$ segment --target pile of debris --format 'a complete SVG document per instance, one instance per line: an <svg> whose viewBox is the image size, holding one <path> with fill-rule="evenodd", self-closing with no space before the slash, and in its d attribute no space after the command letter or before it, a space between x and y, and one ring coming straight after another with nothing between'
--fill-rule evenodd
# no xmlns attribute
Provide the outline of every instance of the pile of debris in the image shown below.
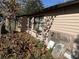
<svg viewBox="0 0 79 59"><path fill-rule="evenodd" d="M25 32L21 33L17 33L11 34L10 33L6 35L2 35L2 37L0 39L0 59L53 59L52 55L51 54L49 50L48 52L48 50L44 44L45 43L38 41L40 40L37 40L29 34Z"/></svg>

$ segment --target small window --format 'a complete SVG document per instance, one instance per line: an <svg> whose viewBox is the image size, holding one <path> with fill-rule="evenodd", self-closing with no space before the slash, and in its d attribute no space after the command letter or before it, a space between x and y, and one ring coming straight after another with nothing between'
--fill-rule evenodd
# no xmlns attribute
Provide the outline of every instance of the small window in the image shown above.
<svg viewBox="0 0 79 59"><path fill-rule="evenodd" d="M50 40L48 43L47 48L49 49L54 47L55 43L55 42Z"/></svg>
<svg viewBox="0 0 79 59"><path fill-rule="evenodd" d="M57 55L58 57L60 55L64 48L64 44L58 43L60 44L56 44L53 50L53 54Z"/></svg>

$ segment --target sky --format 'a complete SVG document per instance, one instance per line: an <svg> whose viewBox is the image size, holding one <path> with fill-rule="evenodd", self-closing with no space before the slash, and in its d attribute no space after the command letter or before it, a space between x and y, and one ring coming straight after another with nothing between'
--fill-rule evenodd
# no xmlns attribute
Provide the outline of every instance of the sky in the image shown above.
<svg viewBox="0 0 79 59"><path fill-rule="evenodd" d="M63 1L65 0L41 0L46 8L47 7L54 5L61 3L65 2Z"/></svg>

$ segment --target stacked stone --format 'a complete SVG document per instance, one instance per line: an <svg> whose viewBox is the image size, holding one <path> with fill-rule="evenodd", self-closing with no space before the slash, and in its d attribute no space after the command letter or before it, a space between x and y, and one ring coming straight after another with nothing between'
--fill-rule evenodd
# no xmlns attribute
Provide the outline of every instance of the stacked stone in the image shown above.
<svg viewBox="0 0 79 59"><path fill-rule="evenodd" d="M31 20L31 32L28 28L29 33L32 35L33 32L34 34L33 36L35 37L35 33L36 33L36 38L42 41L43 41L47 40L48 42L50 35L49 36L50 32L50 29L52 25L53 21L53 17L51 16L45 16L44 18L40 19L40 22L39 27L40 33L37 32L37 31L34 33L35 29L34 31L34 16ZM38 19L39 19L39 18L38 17Z"/></svg>
<svg viewBox="0 0 79 59"><path fill-rule="evenodd" d="M52 25L53 20L52 16L46 16L41 20L43 21L39 21L42 23L40 27L41 27L41 36L43 41L46 41L46 45L47 44L50 36L49 35L50 33L50 29ZM37 32L37 34L38 34L38 33ZM39 36L38 35L38 37L39 37ZM41 39L41 38L40 37L40 39Z"/></svg>
<svg viewBox="0 0 79 59"><path fill-rule="evenodd" d="M45 24L46 22L45 27L45 32L44 30L45 36L45 41L47 45L49 43L47 42L51 39L49 39L50 29L52 25L53 20L52 16L49 16L45 17Z"/></svg>

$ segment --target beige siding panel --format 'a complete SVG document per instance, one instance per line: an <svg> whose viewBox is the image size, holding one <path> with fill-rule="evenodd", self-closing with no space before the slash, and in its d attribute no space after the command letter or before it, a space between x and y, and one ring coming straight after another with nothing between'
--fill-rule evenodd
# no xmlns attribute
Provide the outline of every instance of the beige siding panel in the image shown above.
<svg viewBox="0 0 79 59"><path fill-rule="evenodd" d="M61 18L57 17L59 18L54 18L60 20L63 18L64 19L74 20L74 19L78 20L79 18L78 16L72 17L74 16L70 17L65 17L65 16Z"/></svg>
<svg viewBox="0 0 79 59"><path fill-rule="evenodd" d="M65 14L56 16L57 18L60 17L58 18L65 17L70 17L74 16L75 17L79 16L79 13L75 13L71 14Z"/></svg>
<svg viewBox="0 0 79 59"><path fill-rule="evenodd" d="M53 29L53 31L64 32L64 33L73 34L74 35L75 34L79 34L79 13L74 13L76 14L69 14L61 15L57 15L54 19L54 21L51 29Z"/></svg>
<svg viewBox="0 0 79 59"><path fill-rule="evenodd" d="M70 28L64 29L67 27L53 27L56 29L61 29L61 31L65 30L66 31L72 32L72 31L75 33L79 33L79 30L77 29ZM74 31L74 30L75 30L76 31Z"/></svg>
<svg viewBox="0 0 79 59"><path fill-rule="evenodd" d="M53 28L53 32L60 32L71 35L77 35L79 33L68 31L63 29L57 28Z"/></svg>
<svg viewBox="0 0 79 59"><path fill-rule="evenodd" d="M79 26L79 23L78 22L76 23L77 22L73 23L68 23L70 22L66 23L65 22L61 23L53 23L53 25L60 25L69 26L67 25L72 26Z"/></svg>
<svg viewBox="0 0 79 59"><path fill-rule="evenodd" d="M62 26L59 25L57 25L53 27L62 28L72 29L70 30L74 29L75 30L79 30L79 27L75 26L68 26L60 25Z"/></svg>

